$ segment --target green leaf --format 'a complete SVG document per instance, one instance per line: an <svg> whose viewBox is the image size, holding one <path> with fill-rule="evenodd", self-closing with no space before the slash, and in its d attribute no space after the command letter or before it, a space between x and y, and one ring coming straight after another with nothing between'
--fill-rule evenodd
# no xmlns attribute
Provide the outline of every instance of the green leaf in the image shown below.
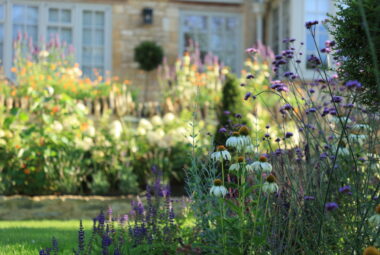
<svg viewBox="0 0 380 255"><path fill-rule="evenodd" d="M5 118L3 126L4 126L4 129L9 129L12 123L14 122L15 118L16 117L10 116L6 118Z"/></svg>
<svg viewBox="0 0 380 255"><path fill-rule="evenodd" d="M13 116L16 116L19 110L19 108L12 108L10 112Z"/></svg>
<svg viewBox="0 0 380 255"><path fill-rule="evenodd" d="M235 212L236 213L238 213L240 210L240 208L235 204L231 201L229 200L224 200L231 210Z"/></svg>
<svg viewBox="0 0 380 255"><path fill-rule="evenodd" d="M29 115L27 113L23 112L22 111L19 115L20 120L24 122L28 121L29 119Z"/></svg>

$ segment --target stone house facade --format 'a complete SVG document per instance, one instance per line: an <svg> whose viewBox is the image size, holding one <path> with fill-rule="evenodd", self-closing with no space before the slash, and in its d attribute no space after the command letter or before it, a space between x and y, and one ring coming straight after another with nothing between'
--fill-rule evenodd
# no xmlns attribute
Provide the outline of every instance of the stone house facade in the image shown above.
<svg viewBox="0 0 380 255"><path fill-rule="evenodd" d="M322 18L332 7L332 0L64 0L0 0L0 59L4 67L5 74L9 76L12 65L12 42L20 32L27 34L36 45L43 38L47 40L56 34L75 48L76 61L81 65L85 75L91 76L94 69L98 69L102 75L108 72L114 76L135 81L141 80L144 76L133 59L134 49L141 41L153 40L163 47L168 62L172 63L183 54L190 39L198 42L202 55L211 52L237 73L245 57L244 49L259 41L269 45L276 51L282 50L282 38L292 36L307 43L308 39L304 32L304 23L306 18ZM327 38L322 30L320 41Z"/></svg>

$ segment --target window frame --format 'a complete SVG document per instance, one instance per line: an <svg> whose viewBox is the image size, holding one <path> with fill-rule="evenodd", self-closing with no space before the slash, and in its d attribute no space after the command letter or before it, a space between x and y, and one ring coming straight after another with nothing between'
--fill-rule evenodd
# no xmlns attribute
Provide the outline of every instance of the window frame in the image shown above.
<svg viewBox="0 0 380 255"><path fill-rule="evenodd" d="M82 67L83 63L82 52L82 37L81 33L83 28L82 24L83 14L83 10L98 11L104 12L105 17L104 24L104 70L105 74L112 75L112 5L103 4L66 3L52 3L40 1L14 0L0 0L0 4L4 4L4 32L3 63L0 63L3 66L5 75L9 78L12 78L11 69L13 62L12 56L13 52L13 6L17 4L31 6L38 6L38 41L41 38L45 38L45 43L49 42L47 37L48 33L48 28L51 24L48 20L49 8L54 7L60 10L63 9L70 9L72 13L72 19L71 23L72 33L72 44L75 50L75 61Z"/></svg>
<svg viewBox="0 0 380 255"><path fill-rule="evenodd" d="M236 66L233 68L236 68L236 72L240 72L242 70L243 48L242 31L244 30L244 25L243 18L240 13L232 12L215 12L217 11L211 12L207 11L189 10L181 10L180 12L178 40L179 44L178 48L178 52L179 56L182 56L185 50L184 33L184 28L183 26L185 17L189 15L200 16L207 16L208 18L207 22L208 30L210 29L211 21L210 17L236 18L238 22L238 30L236 36L236 41L238 46L236 50L237 55L236 56ZM210 51L211 33L207 33L207 37L208 45L207 49L209 53Z"/></svg>

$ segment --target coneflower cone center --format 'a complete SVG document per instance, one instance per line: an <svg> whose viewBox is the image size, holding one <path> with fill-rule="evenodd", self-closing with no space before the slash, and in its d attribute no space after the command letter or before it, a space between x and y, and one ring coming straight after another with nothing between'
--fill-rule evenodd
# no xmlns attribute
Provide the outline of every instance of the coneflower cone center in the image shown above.
<svg viewBox="0 0 380 255"><path fill-rule="evenodd" d="M267 182L271 183L275 182L275 177L273 175L269 175L266 180Z"/></svg>
<svg viewBox="0 0 380 255"><path fill-rule="evenodd" d="M214 185L217 186L221 186L222 184L222 180L219 179L215 179L214 181Z"/></svg>

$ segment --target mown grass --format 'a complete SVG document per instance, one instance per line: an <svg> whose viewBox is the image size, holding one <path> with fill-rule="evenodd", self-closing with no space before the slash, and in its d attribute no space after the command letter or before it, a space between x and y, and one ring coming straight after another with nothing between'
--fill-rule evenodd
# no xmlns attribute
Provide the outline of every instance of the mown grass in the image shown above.
<svg viewBox="0 0 380 255"><path fill-rule="evenodd" d="M51 247L51 242L53 235L58 241L60 254L73 254L72 249L77 247L77 233L79 226L79 220L62 221L54 220L47 220L43 221L0 221L0 255L39 255L39 250L47 247ZM88 220L83 222L86 233L91 232L92 226L92 221Z"/></svg>

